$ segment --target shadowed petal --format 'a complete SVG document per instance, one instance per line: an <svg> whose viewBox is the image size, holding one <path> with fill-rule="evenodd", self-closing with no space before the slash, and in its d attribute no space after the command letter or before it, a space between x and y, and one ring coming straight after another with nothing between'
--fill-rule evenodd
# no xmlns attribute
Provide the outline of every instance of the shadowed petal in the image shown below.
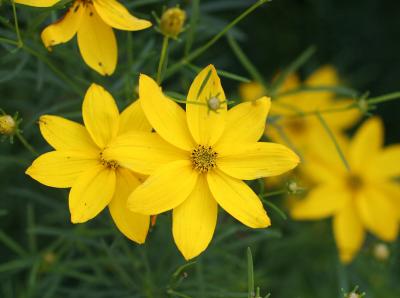
<svg viewBox="0 0 400 298"><path fill-rule="evenodd" d="M161 167L157 170L132 193L128 200L128 207L131 211L149 215L155 215L172 209L179 205L185 200L186 200L196 185L198 175L192 168L191 162L187 160L182 160L169 163Z"/></svg>
<svg viewBox="0 0 400 298"><path fill-rule="evenodd" d="M204 176L200 176L193 191L185 201L173 210L173 234L175 242L177 246L187 261L197 256L207 248L212 238L215 228L217 220L217 211L218 213L217 203L211 194Z"/></svg>
<svg viewBox="0 0 400 298"><path fill-rule="evenodd" d="M132 191L140 184L139 180L128 170L122 168L118 168L117 175L115 193L113 198L109 204L109 209L112 217L117 227L127 238L140 244L144 243L148 232L150 220L149 216L136 213L130 211L127 206L127 200Z"/></svg>
<svg viewBox="0 0 400 298"><path fill-rule="evenodd" d="M101 212L108 204L111 200L114 194L116 181L116 175L114 170L108 169L102 165L98 165L89 169L79 176L71 189L69 196L69 207L71 215L71 223L83 223L93 218Z"/></svg>
<svg viewBox="0 0 400 298"><path fill-rule="evenodd" d="M114 73L116 67L118 55L117 46L117 42L112 28L101 19L92 5L87 5L78 32L78 43L81 54L86 64L99 73L103 75L110 75Z"/></svg>

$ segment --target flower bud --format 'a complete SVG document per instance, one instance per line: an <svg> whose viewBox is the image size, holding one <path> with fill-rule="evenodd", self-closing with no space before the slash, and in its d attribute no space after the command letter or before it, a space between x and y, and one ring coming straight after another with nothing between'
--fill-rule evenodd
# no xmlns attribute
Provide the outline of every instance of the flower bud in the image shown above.
<svg viewBox="0 0 400 298"><path fill-rule="evenodd" d="M388 259L390 255L390 253L389 249L387 245L383 243L379 243L375 245L373 249L373 254L376 259L380 261L384 261Z"/></svg>
<svg viewBox="0 0 400 298"><path fill-rule="evenodd" d="M211 98L207 100L207 104L208 108L212 111L218 111L219 108L220 110L221 104L221 100L216 97L211 97Z"/></svg>
<svg viewBox="0 0 400 298"><path fill-rule="evenodd" d="M181 8L175 7L177 8L171 8L166 10L163 14L161 18L160 25L160 30L162 34L168 37L175 38L182 32L184 24L186 19L186 15L185 11L180 9Z"/></svg>
<svg viewBox="0 0 400 298"><path fill-rule="evenodd" d="M353 292L349 294L348 297L349 298L358 298L362 297L358 294Z"/></svg>
<svg viewBox="0 0 400 298"><path fill-rule="evenodd" d="M2 115L4 116L0 116L0 134L7 135L13 135L16 129L16 123L14 119L9 115Z"/></svg>

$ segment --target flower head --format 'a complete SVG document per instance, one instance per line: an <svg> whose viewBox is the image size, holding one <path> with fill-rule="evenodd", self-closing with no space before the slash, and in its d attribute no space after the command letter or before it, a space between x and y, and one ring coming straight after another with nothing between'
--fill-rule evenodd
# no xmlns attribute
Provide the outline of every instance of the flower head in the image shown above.
<svg viewBox="0 0 400 298"><path fill-rule="evenodd" d="M15 120L12 116L8 115L3 115L1 116L0 117L0 134L8 136L13 135L15 131L17 128L17 124Z"/></svg>
<svg viewBox="0 0 400 298"><path fill-rule="evenodd" d="M349 171L343 166L332 144L321 142L319 147L314 148L313 157L307 160L303 165L303 172L317 184L309 193L306 198L297 202L291 211L293 217L297 219L318 219L333 216L333 226L334 234L342 262L346 263L350 262L361 248L365 235L365 231L369 231L384 241L395 241L398 232L400 201L400 186L393 179L400 176L400 145L392 145L386 148L382 148L383 142L383 129L382 122L377 118L371 118L359 128L352 140L348 142L344 139L340 139L341 147L345 154L350 167Z"/></svg>
<svg viewBox="0 0 400 298"><path fill-rule="evenodd" d="M247 102L238 105L228 111L224 92L215 68L211 65L200 72L192 84L187 97L186 112L177 104L165 96L156 82L146 75L141 75L139 82L139 90L142 106L147 118L159 136L154 136L146 141L141 137L143 143L135 149L127 150L123 147L131 144L131 136L109 149L121 158L118 162L138 172L151 176L131 194L127 206L134 212L152 215L157 214L173 209L173 234L176 244L186 259L191 259L205 250L212 238L217 220L217 204L239 221L251 228L264 228L270 225L270 220L259 198L243 180L251 180L266 176L279 175L295 167L299 161L298 156L284 146L272 143L258 142L264 131L266 118L270 107L270 99L265 97L253 102ZM210 112L206 101L212 97L217 97L223 102L217 113Z"/></svg>
<svg viewBox="0 0 400 298"><path fill-rule="evenodd" d="M315 115L311 115L303 116L302 113L313 112L328 109L345 108L354 102L350 99L344 99L336 100L332 92L320 90L291 92L302 86L299 79L296 75L290 75L279 89L278 95L271 109L271 116L275 117L274 125L269 126L266 135L274 141L285 143L289 141L291 146L303 154L323 135L326 134ZM358 121L362 114L359 109L344 109L343 111L324 115L325 119L334 133L339 134L353 125ZM318 88L339 86L339 79L336 70L331 66L323 66L310 75L303 84L306 87ZM265 92L258 83L250 83L240 87L240 92L245 100L251 100L265 93Z"/></svg>
<svg viewBox="0 0 400 298"><path fill-rule="evenodd" d="M174 7L176 8L170 8L168 9L162 14L160 22L160 30L162 34L168 37L175 38L177 38L180 33L182 32L184 24L186 19L186 12L178 7Z"/></svg>
<svg viewBox="0 0 400 298"><path fill-rule="evenodd" d="M139 243L143 243L146 237L149 225L149 216L133 213L126 208L126 200L131 191L140 184L139 179L129 170L120 165L117 161L118 157L106 153L108 147L129 131L144 131L150 133L151 127L145 118L139 101L132 104L120 115L115 102L111 95L100 86L92 84L85 96L82 109L85 126L57 116L45 115L40 118L39 123L41 132L46 141L56 150L44 154L37 158L25 172L34 179L45 185L58 188L71 188L69 195L69 206L72 223L79 223L85 222L95 217L107 206L117 226L128 238Z"/></svg>
<svg viewBox="0 0 400 298"><path fill-rule="evenodd" d="M134 31L146 29L151 26L150 21L139 19L131 15L127 9L116 0L76 0L69 9L65 16L56 22L45 28L41 35L44 44L50 51L53 46L70 41L77 33L78 44L82 57L87 65L102 75L112 75L116 67L118 50L116 39L112 28L121 30ZM39 7L49 7L59 2L59 0L15 0L16 3Z"/></svg>

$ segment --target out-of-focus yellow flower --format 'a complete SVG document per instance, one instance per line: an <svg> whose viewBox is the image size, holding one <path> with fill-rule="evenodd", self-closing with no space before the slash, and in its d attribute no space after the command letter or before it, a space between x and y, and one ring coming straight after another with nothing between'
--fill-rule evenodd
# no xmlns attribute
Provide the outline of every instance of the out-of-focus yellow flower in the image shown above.
<svg viewBox="0 0 400 298"><path fill-rule="evenodd" d="M69 206L72 223L81 223L92 219L108 206L113 219L120 231L133 241L140 243L144 243L149 227L149 216L139 214L129 211L126 205L128 196L140 183L137 177L129 170L123 167L116 161L118 157L110 155L105 156L106 149L128 132L137 131L150 133L151 127L145 117L139 101L132 104L120 114L114 100L110 94L100 86L92 84L85 96L82 109L85 126L57 116L45 115L41 117L39 121L41 133L46 140L55 150L44 154L37 158L25 172L34 179L47 186L59 188L71 188L69 195Z"/></svg>
<svg viewBox="0 0 400 298"><path fill-rule="evenodd" d="M43 43L49 50L56 45L67 42L77 34L78 44L82 57L87 65L102 75L112 75L116 67L118 57L117 42L112 28L121 30L134 31L142 30L151 26L151 22L134 17L129 12L122 4L115 0L76 0L69 9L65 16L56 22L44 29L41 35ZM38 7L49 7L59 2L59 0L15 0L16 3Z"/></svg>
<svg viewBox="0 0 400 298"><path fill-rule="evenodd" d="M182 32L183 28L186 18L186 12L178 7L174 7L176 8L172 8L168 9L162 14L160 22L160 30L162 34L168 37L175 38L177 38L180 33Z"/></svg>
<svg viewBox="0 0 400 298"><path fill-rule="evenodd" d="M360 249L363 242L366 230L372 233L384 241L395 241L398 232L400 208L400 185L392 179L400 176L400 145L393 145L383 148L383 125L379 118L371 118L360 127L350 143L343 139L338 139L349 164L350 170L346 170L331 142L327 144L322 138L309 159L302 166L302 171L317 184L309 193L306 198L297 202L290 212L295 219L318 219L333 216L333 226L334 234L342 262L346 263L350 262Z"/></svg>
<svg viewBox="0 0 400 298"><path fill-rule="evenodd" d="M278 94L288 93L273 99L273 104L270 115L278 118L273 125L269 125L266 131L266 135L274 141L290 145L296 149L303 155L321 135L326 133L319 122L316 116L302 116L298 113L305 112L314 112L318 110L342 108L347 106L353 102L349 99L335 100L333 92L324 91L304 91L291 94L287 91L293 90L302 86L299 79L296 75L290 75L278 90ZM334 134L341 134L344 130L349 128L357 122L361 116L361 112L357 109L350 109L342 112L328 113L324 114L324 117ZM323 66L306 79L304 85L308 87L331 87L339 85L339 80L335 69L331 66ZM257 97L265 94L265 89L259 84L255 83L241 84L239 91L243 100L252 100Z"/></svg>
<svg viewBox="0 0 400 298"><path fill-rule="evenodd" d="M128 201L128 206L132 211L151 215L157 214L173 209L173 235L178 248L186 259L194 258L206 249L212 238L217 220L217 208L218 204L239 221L251 228L264 228L270 225L270 220L259 198L243 180L251 180L266 176L279 175L295 167L299 161L298 156L283 145L271 143L258 142L264 131L266 118L270 108L270 98L263 97L256 101L239 104L228 111L224 92L215 68L211 65L201 71L192 83L187 97L186 112L176 103L165 96L156 82L147 76L141 75L139 82L139 91L143 109L149 121L160 137L147 140L134 150L123 148L135 140L130 136L110 150L121 158L119 162L137 172L151 175L148 179L132 193ZM212 97L217 97L223 102L217 112L210 111L207 102Z"/></svg>

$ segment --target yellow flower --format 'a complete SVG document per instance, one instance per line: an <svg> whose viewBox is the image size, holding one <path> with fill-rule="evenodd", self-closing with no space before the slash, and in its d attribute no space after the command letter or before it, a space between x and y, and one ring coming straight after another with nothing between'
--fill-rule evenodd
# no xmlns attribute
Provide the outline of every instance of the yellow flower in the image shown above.
<svg viewBox="0 0 400 298"><path fill-rule="evenodd" d="M44 44L50 51L52 46L67 42L77 34L78 45L82 56L87 65L102 75L112 75L116 67L118 57L117 42L112 28L121 30L134 31L142 30L151 26L151 22L134 17L129 12L122 4L115 0L76 0L72 5L64 17L44 29L41 35ZM15 0L16 3L32 6L41 7L49 7L59 2L59 0Z"/></svg>
<svg viewBox="0 0 400 298"><path fill-rule="evenodd" d="M263 134L267 115L270 107L270 100L264 97L254 102L247 102L238 105L228 111L224 93L218 76L214 67L210 65L200 72L192 84L187 97L188 102L194 101L200 104L187 103L186 112L177 104L165 96L156 82L147 76L141 75L139 82L139 92L143 109L147 118L159 136L155 135L151 138L137 137L142 142L136 149L132 149L134 135L128 136L108 152L119 156L121 164L143 174L150 174L149 178L133 192L128 201L128 207L135 212L151 215L157 214L173 209L173 234L175 242L185 258L190 259L198 255L205 250L212 238L217 220L217 204L242 223L252 228L263 228L270 225L270 221L259 198L243 180L251 180L266 176L279 175L295 167L299 161L299 157L283 145L263 142L257 142ZM210 111L207 105L208 100L216 97L223 102L217 112Z"/></svg>
<svg viewBox="0 0 400 298"><path fill-rule="evenodd" d="M308 117L295 116L300 112L313 112L317 110L340 108L349 105L352 101L348 99L334 100L334 94L326 91L304 91L293 94L282 95L275 99L271 109L271 116L280 116L274 124L269 126L266 135L274 141L282 143L286 143L297 149L299 152L304 153L312 146L312 143L322 135L326 133L315 116L306 116ZM356 123L361 116L361 112L355 108L347 111L333 113L324 115L325 119L334 133L339 134ZM335 69L331 66L323 66L312 74L304 83L305 86L312 87L331 87L339 85L339 80ZM264 88L258 83L253 82L240 85L239 92L244 101L253 100L265 94ZM284 93L302 86L297 75L290 75L280 88L278 93Z"/></svg>
<svg viewBox="0 0 400 298"><path fill-rule="evenodd" d="M105 157L104 152L112 143L118 141L118 138L131 131L141 131L150 133L151 127L145 117L139 101L132 104L120 114L114 100L110 94L100 86L93 84L86 93L82 108L83 119L85 126L60 117L49 115L42 116L39 121L41 133L46 140L55 150L44 154L37 158L25 172L34 179L47 186L59 188L71 188L69 195L69 206L72 223L83 223L95 217L108 205L112 218L119 229L130 239L139 243L144 243L149 225L149 216L134 213L128 210L126 206L127 199L132 190L140 184L139 179L129 170L119 165L114 156Z"/></svg>
<svg viewBox="0 0 400 298"><path fill-rule="evenodd" d="M319 139L321 135L326 134L317 117L313 115L305 117L301 116L295 116L300 112L312 112L320 110L346 107L352 103L352 99L347 99L335 100L333 93L325 91L304 91L299 93L286 95L277 98L271 110L271 116L283 116L278 118L275 124L270 126L266 133L268 137L277 142L290 142L292 146L302 153L306 153L312 146L313 142ZM361 116L361 112L357 109L351 109L344 111L324 114L324 117L330 128L335 135L343 134L344 130L349 128L357 122ZM313 73L304 83L305 86L314 87L330 87L337 86L339 82L335 69L331 66L324 66ZM289 89L286 85L282 92L300 87L300 84L295 84L291 83ZM294 82L299 82L297 78L292 77L288 79Z"/></svg>
<svg viewBox="0 0 400 298"><path fill-rule="evenodd" d="M333 229L341 260L345 263L350 262L361 247L367 230L385 241L395 241L398 232L400 203L400 185L392 179L400 176L400 145L392 145L386 148L382 148L383 142L383 127L381 121L377 118L371 118L361 126L350 143L342 140L341 147L346 155L350 170L348 172L341 162L332 144L321 143L313 154L313 158L304 163L302 169L317 184L309 193L306 198L293 205L292 216L297 219L319 219L333 215Z"/></svg>

